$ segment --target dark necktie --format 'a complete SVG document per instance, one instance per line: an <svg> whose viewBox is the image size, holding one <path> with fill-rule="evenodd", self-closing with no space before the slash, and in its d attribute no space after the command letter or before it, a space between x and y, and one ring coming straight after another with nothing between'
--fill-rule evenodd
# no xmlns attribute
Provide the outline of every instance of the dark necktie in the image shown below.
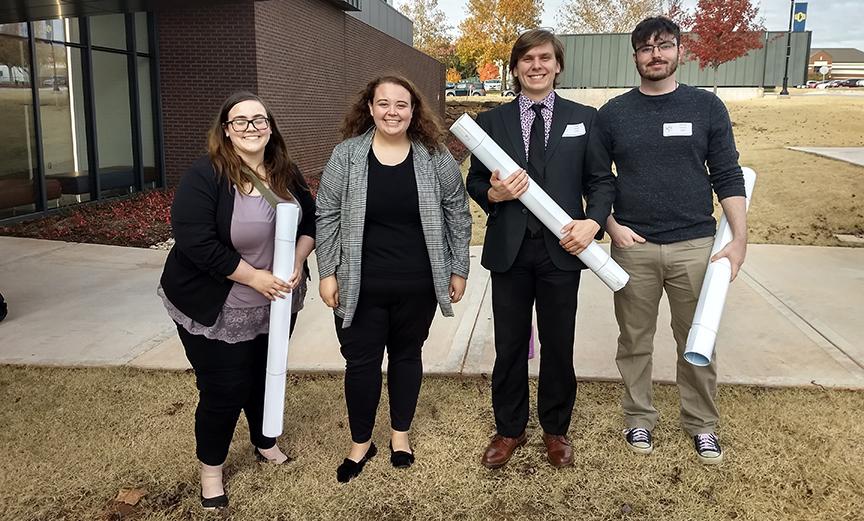
<svg viewBox="0 0 864 521"><path fill-rule="evenodd" d="M535 104L531 107L535 114L535 118L532 124L529 140L528 159L528 173L532 180L542 186L545 175L545 123L542 114L543 104ZM529 214L528 219L527 226L532 235L538 234L542 230L543 225L533 214Z"/></svg>

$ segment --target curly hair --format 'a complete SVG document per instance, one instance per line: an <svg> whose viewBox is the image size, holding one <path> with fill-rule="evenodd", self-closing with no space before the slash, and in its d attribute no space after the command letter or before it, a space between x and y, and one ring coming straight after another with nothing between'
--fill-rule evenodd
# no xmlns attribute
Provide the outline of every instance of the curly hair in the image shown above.
<svg viewBox="0 0 864 521"><path fill-rule="evenodd" d="M427 103L413 82L402 76L393 74L378 77L370 81L364 89L360 91L344 119L341 130L344 139L360 135L366 132L374 123L369 107L374 100L375 91L379 85L386 83L398 85L406 89L409 93L411 98L412 116L407 132L409 138L425 145L431 154L437 151L442 144L444 132L439 117L429 109Z"/></svg>
<svg viewBox="0 0 864 521"><path fill-rule="evenodd" d="M226 136L224 131L230 110L239 103L250 100L259 102L264 108L272 131L264 152L264 164L267 174L267 182L273 193L286 200L293 200L292 193L310 190L299 169L288 153L286 145L272 112L262 98L250 92L240 91L229 96L222 105L218 114L211 124L207 134L207 142L208 154L217 174L226 176L237 189L247 184L247 178L241 170L245 162L236 152L230 138ZM245 164L249 169L253 170L252 165Z"/></svg>

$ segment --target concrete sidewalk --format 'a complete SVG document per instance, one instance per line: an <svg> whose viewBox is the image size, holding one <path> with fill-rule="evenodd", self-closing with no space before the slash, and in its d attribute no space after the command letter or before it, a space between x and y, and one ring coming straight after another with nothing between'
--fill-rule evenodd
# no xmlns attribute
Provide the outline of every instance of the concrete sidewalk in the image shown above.
<svg viewBox="0 0 864 521"><path fill-rule="evenodd" d="M76 366L129 366L157 369L184 369L189 367L173 326L155 293L166 251L0 237L0 290L9 301L10 316L0 324L0 363ZM864 306L864 249L758 245L750 245L744 271L731 288L717 345L720 382L783 386L812 385L864 389L864 337L860 311ZM472 248L472 271L464 299L455 306L455 318L436 317L424 351L424 366L427 373L462 374L491 373L494 353L489 275L479 264L480 247ZM579 379L618 379L614 360L617 331L612 306L612 294L592 273L585 271L581 288L574 364ZM313 281L290 348L289 368L294 371L341 371L345 365L340 355L332 315L317 295L317 281ZM654 376L657 381L673 381L675 360L668 307L664 298L655 341ZM538 357L528 364L533 375L537 375Z"/></svg>
<svg viewBox="0 0 864 521"><path fill-rule="evenodd" d="M803 147L791 146L787 149L821 156L836 160L843 161L862 166L864 166L864 147Z"/></svg>

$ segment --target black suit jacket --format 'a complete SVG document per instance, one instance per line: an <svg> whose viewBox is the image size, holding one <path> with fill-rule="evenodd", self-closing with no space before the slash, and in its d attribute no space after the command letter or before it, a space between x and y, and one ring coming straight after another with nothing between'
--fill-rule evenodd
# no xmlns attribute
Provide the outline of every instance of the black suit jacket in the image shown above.
<svg viewBox="0 0 864 521"><path fill-rule="evenodd" d="M544 181L537 183L574 219L593 218L602 227L596 238L601 238L615 195L615 178L589 151L589 139L597 111L593 108L570 101L556 94L550 131L546 149ZM512 266L523 240L529 211L517 200L494 204L488 201L487 193L491 186L490 180L491 172L473 155L466 183L469 194L488 214L485 240L481 264L492 272L505 272ZM475 121L521 168L528 169L520 121L518 97L511 102L479 114ZM554 265L561 270L572 271L584 269L584 264L560 246L558 238L548 230L544 230L544 241ZM575 125L584 124L585 135L562 137L568 125Z"/></svg>

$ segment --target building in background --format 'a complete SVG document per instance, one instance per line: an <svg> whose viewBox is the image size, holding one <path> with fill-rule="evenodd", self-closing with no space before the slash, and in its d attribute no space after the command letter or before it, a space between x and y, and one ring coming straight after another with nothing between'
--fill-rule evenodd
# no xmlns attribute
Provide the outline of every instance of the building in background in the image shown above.
<svg viewBox="0 0 864 521"><path fill-rule="evenodd" d="M809 58L809 74L816 78L822 79L819 71L822 66L828 66L829 72L826 78L835 79L864 79L864 52L854 48L819 48L812 51Z"/></svg>
<svg viewBox="0 0 864 521"><path fill-rule="evenodd" d="M443 115L444 66L411 47L412 22L379 0L361 0L374 8L362 16L360 0L255 0L171 2L167 0L23 0L12 7L0 7L0 181L0 220L27 218L60 207L175 184L191 161L205 152L205 132L226 95L241 89L258 93L271 104L291 153L305 174L319 174L340 137L337 128L354 95L371 77L391 70L409 76Z"/></svg>

